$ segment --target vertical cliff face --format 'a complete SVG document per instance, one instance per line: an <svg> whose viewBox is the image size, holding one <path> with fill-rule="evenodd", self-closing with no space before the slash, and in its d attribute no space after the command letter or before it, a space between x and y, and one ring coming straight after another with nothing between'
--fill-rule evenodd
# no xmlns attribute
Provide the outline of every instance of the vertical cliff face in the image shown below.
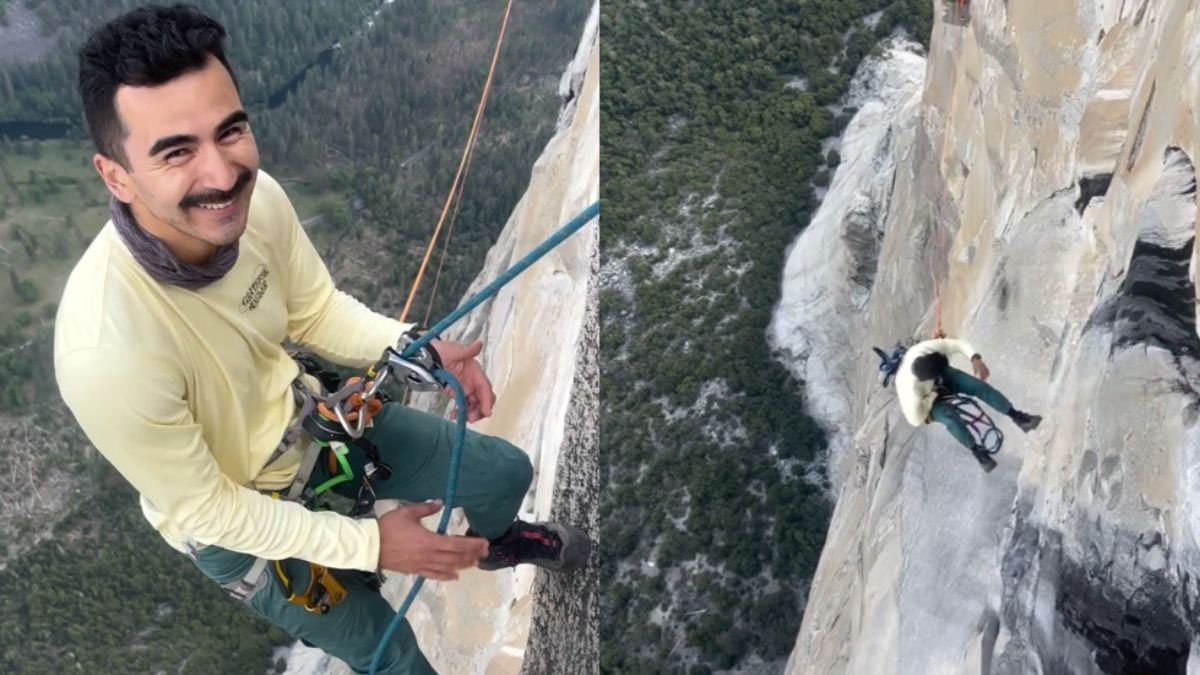
<svg viewBox="0 0 1200 675"><path fill-rule="evenodd" d="M520 515L527 520L560 520L596 532L597 465L597 340L595 276L597 270L598 224L595 220L509 284L494 298L458 323L445 337L452 340L484 340L482 360L499 398L492 417L472 427L477 431L506 438L528 452L535 468L534 482ZM424 652L437 670L446 673L588 672L597 662L595 552L591 564L583 570L552 576L529 566L498 572L467 571L454 583L427 583L408 615ZM534 166L528 189L511 216L467 296L475 293L599 197L599 66L598 5L593 8L576 55L565 72L559 89L564 101L558 130ZM383 592L397 606L413 580L392 574ZM348 673L344 665L325 658L288 671ZM422 396L414 404L445 411L444 398ZM456 515L451 531L465 531L466 523ZM302 650L288 660L298 664L306 660Z"/></svg>
<svg viewBox="0 0 1200 675"><path fill-rule="evenodd" d="M598 247L598 223L592 223L511 283L489 304L468 317L449 339L484 340L483 361L499 397L493 417L475 426L478 431L507 438L528 452L535 467L534 484L522 510L526 519L564 518L595 528L596 418L581 407L595 409L596 387L596 324L587 321L589 304L594 315L595 293L591 287ZM546 609L537 602L553 602L565 613L564 619L581 630L574 639L595 644L594 624L585 632L587 612L595 613L595 567L549 584L545 574L527 566L495 573L471 572L460 581L423 591L412 621L423 648L441 673L519 673L530 639L540 635L532 619ZM470 296L599 197L599 78L598 9L594 7L579 52L563 79L564 109L557 132L534 167L529 187L490 253ZM529 672L556 672L539 641L540 667L530 663ZM593 492L563 490L570 484L590 485ZM563 586L570 586L581 597L564 597Z"/></svg>
<svg viewBox="0 0 1200 675"><path fill-rule="evenodd" d="M898 98L886 123L897 139L842 147L843 163L822 211L794 246L771 341L823 401L814 407L838 438L829 457L837 506L789 671L809 673L1180 673L1200 671L1200 370L1195 309L1196 158L1200 152L1200 11L1195 0L1129 1L1052 0L1036 3L979 0L938 11L918 106L910 118ZM911 429L899 414L893 393L877 387L870 347L927 337L934 324L934 285L941 289L942 322L950 336L968 339L993 368L992 382L1019 406L1047 417L1038 431L1024 435L1009 420L995 416L1008 441L989 475L937 425ZM854 175L856 158L869 158L884 170ZM816 264L809 249L822 247L820 274L801 274Z"/></svg>

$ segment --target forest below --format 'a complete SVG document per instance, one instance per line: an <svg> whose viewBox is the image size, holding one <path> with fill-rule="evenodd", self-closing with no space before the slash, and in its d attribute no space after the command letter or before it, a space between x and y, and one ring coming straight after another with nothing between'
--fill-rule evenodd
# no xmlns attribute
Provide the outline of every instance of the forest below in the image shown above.
<svg viewBox="0 0 1200 675"><path fill-rule="evenodd" d="M769 0L762 2L645 3L611 0L603 3L602 191L605 201L601 303L601 445L603 546L602 673L708 673L718 670L777 672L792 648L801 621L807 588L822 549L832 505L823 466L824 434L805 411L803 388L772 355L765 340L788 246L807 224L839 160L836 150L822 151L822 143L839 134L855 111L840 104L862 59L897 30L927 42L933 8L926 0Z"/></svg>

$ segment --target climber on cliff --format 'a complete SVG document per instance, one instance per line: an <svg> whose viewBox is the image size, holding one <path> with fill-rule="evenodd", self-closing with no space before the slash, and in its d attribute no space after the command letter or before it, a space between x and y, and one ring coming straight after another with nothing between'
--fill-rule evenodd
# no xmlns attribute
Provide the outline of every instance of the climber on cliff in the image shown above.
<svg viewBox="0 0 1200 675"><path fill-rule="evenodd" d="M259 168L258 149L224 47L225 28L193 6L138 8L99 27L80 49L79 87L89 131L97 149L92 163L111 194L110 218L75 266L63 292L55 327L55 373L61 394L92 443L140 494L143 513L170 546L189 556L200 570L264 618L342 660L357 672L366 672L394 613L369 574L380 568L452 582L464 568L498 569L526 563L557 570L585 562L590 545L581 530L554 523L528 523L515 519L534 474L527 454L504 439L468 432L461 456L458 499L474 536L441 536L425 529L419 519L437 512L447 477L454 423L400 405L382 404L363 434L343 443L317 443L298 422L314 400L312 377L301 387L298 364L280 343L286 338L346 367L366 367L413 328L377 313L335 288L332 277L303 229L282 186ZM433 340L432 362L462 382L471 423L491 415L495 393L476 357L482 346ZM370 490L365 516L376 498L415 502L374 519L310 510L310 495L327 489L355 500ZM380 674L433 672L404 621L381 657Z"/></svg>
<svg viewBox="0 0 1200 675"><path fill-rule="evenodd" d="M980 355L965 341L944 338L927 340L907 349L896 371L895 381L897 394L904 417L915 427L936 421L944 425L954 438L971 451L985 471L991 471L996 465L989 452L974 439L966 422L949 399L953 396L976 397L1000 413L1008 416L1027 434L1040 424L1042 418L1016 409L1004 395L985 382L991 373ZM975 377L950 366L949 357L957 353L970 360Z"/></svg>

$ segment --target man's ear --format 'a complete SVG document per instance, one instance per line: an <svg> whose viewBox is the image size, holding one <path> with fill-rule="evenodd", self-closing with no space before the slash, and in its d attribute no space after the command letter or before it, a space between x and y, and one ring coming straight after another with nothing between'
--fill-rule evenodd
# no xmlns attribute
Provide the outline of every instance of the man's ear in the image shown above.
<svg viewBox="0 0 1200 675"><path fill-rule="evenodd" d="M128 172L118 161L97 153L92 157L94 167L109 190L119 201L128 204L134 202L134 193Z"/></svg>

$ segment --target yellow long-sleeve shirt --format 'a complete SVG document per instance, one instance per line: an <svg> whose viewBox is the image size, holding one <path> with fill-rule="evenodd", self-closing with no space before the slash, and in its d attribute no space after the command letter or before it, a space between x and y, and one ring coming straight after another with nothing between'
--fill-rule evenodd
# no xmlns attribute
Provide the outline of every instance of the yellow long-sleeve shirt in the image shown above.
<svg viewBox="0 0 1200 675"><path fill-rule="evenodd" d="M375 520L356 520L329 512L312 512L297 504L273 499L256 491L288 486L299 465L301 450L295 448L264 470L264 466L296 411L289 386L299 369L281 346L285 337L335 362L354 367L373 363L409 326L375 313L335 288L330 274L300 224L283 188L265 173L259 171L236 264L222 279L196 291L155 282L134 258L111 222L105 225L70 274L58 311L55 341L56 376L62 396L93 444L140 493L143 513L169 544L182 551L189 540L273 559L298 558L337 568L376 570L380 536Z"/></svg>
<svg viewBox="0 0 1200 675"><path fill-rule="evenodd" d="M928 354L939 352L949 357L956 353L963 354L968 360L976 353L966 341L951 339L935 339L921 342L907 350L896 374L895 385L901 409L908 422L914 426L920 426L927 423L929 415L936 398L933 381L918 381L912 371L912 364L915 359Z"/></svg>

